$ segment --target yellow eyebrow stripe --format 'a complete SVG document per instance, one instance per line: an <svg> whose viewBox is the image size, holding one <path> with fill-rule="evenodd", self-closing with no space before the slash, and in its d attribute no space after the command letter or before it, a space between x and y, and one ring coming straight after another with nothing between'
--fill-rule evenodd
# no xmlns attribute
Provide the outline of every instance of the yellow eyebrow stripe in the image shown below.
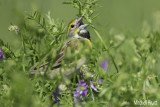
<svg viewBox="0 0 160 107"><path fill-rule="evenodd" d="M70 29L72 24L74 24L76 20L74 20L70 22L68 28L68 33Z"/></svg>

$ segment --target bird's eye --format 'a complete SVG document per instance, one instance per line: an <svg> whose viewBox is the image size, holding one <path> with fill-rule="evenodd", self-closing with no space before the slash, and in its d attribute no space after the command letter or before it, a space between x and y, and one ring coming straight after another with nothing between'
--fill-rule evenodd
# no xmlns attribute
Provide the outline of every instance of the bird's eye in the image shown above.
<svg viewBox="0 0 160 107"><path fill-rule="evenodd" d="M74 25L71 25L71 28L74 28Z"/></svg>

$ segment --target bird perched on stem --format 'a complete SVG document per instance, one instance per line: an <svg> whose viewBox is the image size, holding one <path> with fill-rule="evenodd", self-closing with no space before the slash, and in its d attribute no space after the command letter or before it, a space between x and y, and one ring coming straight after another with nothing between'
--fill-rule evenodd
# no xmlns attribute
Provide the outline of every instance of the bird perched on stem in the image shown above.
<svg viewBox="0 0 160 107"><path fill-rule="evenodd" d="M67 40L58 52L56 59L54 61L48 62L39 66L34 67L34 70L30 73L33 74L40 74L45 73L46 70L51 78L58 75L68 76L74 73L78 68L79 70L81 66L86 63L86 62L89 58L92 47L92 44L90 38L90 34L87 28L88 24L83 24L82 20L83 18L83 16L71 21L68 26L68 30L67 34L68 38Z"/></svg>

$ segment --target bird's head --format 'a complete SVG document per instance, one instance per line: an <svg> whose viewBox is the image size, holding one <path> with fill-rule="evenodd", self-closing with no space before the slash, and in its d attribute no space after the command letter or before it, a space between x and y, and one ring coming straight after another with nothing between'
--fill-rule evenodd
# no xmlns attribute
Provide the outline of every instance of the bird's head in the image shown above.
<svg viewBox="0 0 160 107"><path fill-rule="evenodd" d="M76 19L71 21L68 26L68 37L71 38L85 38L90 40L90 37L89 32L87 28L88 24L83 24L82 20L83 18L83 16L80 17Z"/></svg>

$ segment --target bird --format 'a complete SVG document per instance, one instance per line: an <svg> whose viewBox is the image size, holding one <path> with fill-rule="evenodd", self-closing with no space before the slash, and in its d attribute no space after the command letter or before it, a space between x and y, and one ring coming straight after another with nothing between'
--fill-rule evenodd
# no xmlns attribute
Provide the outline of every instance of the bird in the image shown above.
<svg viewBox="0 0 160 107"><path fill-rule="evenodd" d="M64 43L60 50L55 53L58 53L57 56L54 61L48 62L39 66L33 67L33 71L31 73L32 75L39 74L44 74L46 70L47 71L49 72L48 74L50 78L53 78L58 75L68 76L73 76L70 74L74 74L76 70L80 69L80 67L86 63L89 58L92 48L91 37L90 39L90 34L87 28L88 26L88 24L83 24L83 16L81 16L71 21L68 25L67 35L67 39Z"/></svg>

